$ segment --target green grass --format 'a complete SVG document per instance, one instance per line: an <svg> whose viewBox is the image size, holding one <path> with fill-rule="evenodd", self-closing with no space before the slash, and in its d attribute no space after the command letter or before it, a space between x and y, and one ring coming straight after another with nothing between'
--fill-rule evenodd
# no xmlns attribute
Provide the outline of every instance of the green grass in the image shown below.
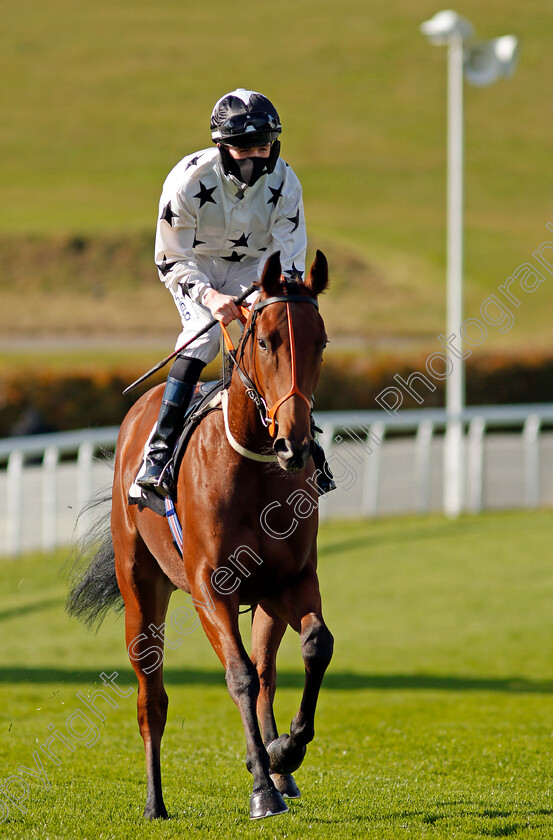
<svg viewBox="0 0 553 840"><path fill-rule="evenodd" d="M238 715L226 691L220 666L200 629L187 637L166 658L166 680L170 701L163 755L164 789L171 820L147 825L140 818L145 796L143 752L135 720L136 685L125 656L121 620L110 616L96 637L63 614L64 584L58 573L63 554L3 562L0 604L4 660L0 671L0 784L21 765L33 767L33 751L47 739L49 722L63 732L69 715L83 705L75 692L89 693L100 685L99 673L117 671L120 688L133 691L98 724L98 742L89 748L78 742L71 755L60 745L61 766L44 761L51 788L30 777L27 812L4 820L1 833L8 838L161 838L194 837L341 838L485 838L489 837L550 838L553 833L551 694L553 690L553 584L550 555L551 511L531 513L498 513L449 521L441 517L392 519L324 525L320 539L321 579L326 619L336 638L335 655L320 698L316 737L296 777L304 795L284 817L250 825L247 814L250 779L244 765L244 740ZM302 673L297 636L287 633L280 654L276 712L281 729L287 726L299 703ZM177 593L172 608L183 602Z"/></svg>
<svg viewBox="0 0 553 840"><path fill-rule="evenodd" d="M419 30L420 22L437 11L434 0L395 0L382 4L353 0L282 0L277 4L233 3L232 15L223 0L200 4L163 0L154 3L100 0L5 0L0 11L0 69L3 77L3 118L0 122L0 233L13 237L72 234L127 236L153 232L162 180L185 152L209 145L208 123L211 107L220 94L238 84L264 89L277 103L284 123L283 152L302 178L311 247L330 245L337 253L346 250L365 266L358 272L352 266L335 301L343 301L357 332L369 342L399 334L404 342L412 335L430 342L444 328L446 50L429 46ZM550 153L543 90L553 71L551 14L547 0L458 1L456 9L473 20L481 38L514 31L521 39L520 64L514 77L489 89L466 88L466 252L467 316L477 316L480 305L549 235L544 225L553 218L549 181ZM504 337L491 329L487 346L546 345L553 294L548 282L517 311L517 328ZM33 306L17 315L29 334L43 326L47 301L40 295ZM40 285L41 262L26 266L29 280ZM76 275L68 295L73 312L80 308L71 296L82 280ZM104 323L104 310L98 301L98 323Z"/></svg>

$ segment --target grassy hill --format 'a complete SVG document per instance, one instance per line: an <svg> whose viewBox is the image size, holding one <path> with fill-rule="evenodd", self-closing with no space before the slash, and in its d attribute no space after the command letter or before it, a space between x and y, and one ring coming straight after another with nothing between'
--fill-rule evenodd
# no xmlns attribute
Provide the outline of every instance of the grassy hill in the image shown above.
<svg viewBox="0 0 553 840"><path fill-rule="evenodd" d="M363 0L282 0L278 4L212 3L82 0L5 0L0 11L0 68L3 80L3 117L0 123L0 291L2 335L72 334L102 323L106 331L143 329L144 313L160 308L151 332L176 334L176 317L151 267L150 256L159 193L164 176L183 153L209 145L209 114L216 97L239 84L264 90L277 104L284 124L283 153L302 179L310 237L310 257L318 246L329 252L335 283L323 310L333 336L357 336L365 347L434 347L444 319L446 50L430 47L417 27L438 9L433 1L391 0L385 4ZM553 71L550 7L545 0L488 0L459 0L455 9L473 20L482 38L514 31L521 39L520 65L514 77L489 89L466 88L466 315L477 316L481 303L549 236L544 224L553 220L550 165L548 81ZM141 238L138 288L132 286L133 265L122 272L99 260L95 283L104 281L103 304L78 270L53 290L49 267L61 241L114 242L126 247ZM547 347L550 308L553 303L551 284L546 283L518 309L515 328L503 336L490 329L485 348ZM46 257L36 258L37 241Z"/></svg>

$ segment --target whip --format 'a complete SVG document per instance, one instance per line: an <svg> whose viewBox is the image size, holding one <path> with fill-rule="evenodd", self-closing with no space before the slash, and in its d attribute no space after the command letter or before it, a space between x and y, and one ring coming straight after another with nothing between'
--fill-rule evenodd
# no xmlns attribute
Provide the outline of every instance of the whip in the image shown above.
<svg viewBox="0 0 553 840"><path fill-rule="evenodd" d="M219 323L217 319L213 318L192 337L136 380L130 385L126 387L123 393L125 395L166 365L172 359L180 353L194 341L207 332L214 326ZM256 282L251 284L239 297L233 299L235 304L240 305L251 294L255 291L259 290L259 283Z"/></svg>

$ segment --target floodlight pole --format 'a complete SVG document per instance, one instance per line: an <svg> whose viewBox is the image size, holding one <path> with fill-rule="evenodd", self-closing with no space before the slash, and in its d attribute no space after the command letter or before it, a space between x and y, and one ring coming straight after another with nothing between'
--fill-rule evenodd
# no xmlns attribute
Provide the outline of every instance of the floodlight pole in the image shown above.
<svg viewBox="0 0 553 840"><path fill-rule="evenodd" d="M512 76L517 54L517 37L509 35L487 42L471 43L473 28L471 23L451 10L443 10L421 25L421 30L433 44L448 45L447 143L447 334L446 429L444 447L444 472L443 501L445 514L454 518L462 511L464 495L464 440L462 416L465 406L465 372L462 330L463 319L463 82L465 75L471 83L480 86L487 86L501 76Z"/></svg>
<svg viewBox="0 0 553 840"><path fill-rule="evenodd" d="M453 34L448 41L447 196L447 337L448 377L446 381L446 429L444 445L444 510L447 516L455 517L461 512L463 505L464 488L463 449L464 436L461 415L465 406L465 377L462 341L459 333L463 318L463 91L463 67L464 45L462 34ZM455 336L456 354L452 350L452 336Z"/></svg>

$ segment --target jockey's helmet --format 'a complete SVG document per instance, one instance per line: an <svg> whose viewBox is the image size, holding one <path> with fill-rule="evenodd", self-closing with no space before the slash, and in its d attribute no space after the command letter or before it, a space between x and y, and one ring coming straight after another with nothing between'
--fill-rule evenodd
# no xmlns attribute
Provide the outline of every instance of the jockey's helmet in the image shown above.
<svg viewBox="0 0 553 840"><path fill-rule="evenodd" d="M254 91L240 88L226 94L216 102L212 113L210 125L213 143L240 148L250 148L272 144L281 132L280 118L276 109L264 95Z"/></svg>

